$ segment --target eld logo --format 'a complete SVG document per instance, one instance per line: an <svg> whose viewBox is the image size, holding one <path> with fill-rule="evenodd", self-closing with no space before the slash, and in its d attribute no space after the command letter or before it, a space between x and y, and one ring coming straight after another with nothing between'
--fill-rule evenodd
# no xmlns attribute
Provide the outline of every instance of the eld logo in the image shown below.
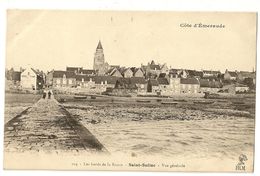
<svg viewBox="0 0 260 176"><path fill-rule="evenodd" d="M247 161L248 160L246 155L242 154L239 156L239 162L236 166L236 170L245 171L246 170L245 167L245 161Z"/></svg>

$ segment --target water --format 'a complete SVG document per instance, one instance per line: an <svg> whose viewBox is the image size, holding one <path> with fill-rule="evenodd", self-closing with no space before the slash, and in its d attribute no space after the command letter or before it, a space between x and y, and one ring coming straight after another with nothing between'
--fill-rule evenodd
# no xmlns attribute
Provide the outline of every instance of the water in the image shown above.
<svg viewBox="0 0 260 176"><path fill-rule="evenodd" d="M237 158L242 153L252 154L254 143L254 120L250 119L241 119L237 120L203 120L185 121L173 120L151 121L140 122L136 121L106 123L94 124L87 124L87 127L100 141L112 154L123 153L130 156L131 155L139 156L146 155L170 157L211 158L216 158L223 159L227 158L232 159Z"/></svg>

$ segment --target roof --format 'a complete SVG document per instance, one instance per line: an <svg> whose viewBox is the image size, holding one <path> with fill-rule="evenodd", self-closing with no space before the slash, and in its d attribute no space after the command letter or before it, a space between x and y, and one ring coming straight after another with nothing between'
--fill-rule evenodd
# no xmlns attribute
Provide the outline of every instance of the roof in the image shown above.
<svg viewBox="0 0 260 176"><path fill-rule="evenodd" d="M158 84L165 85L169 85L169 83L167 79L168 78L159 78L157 79L158 83Z"/></svg>
<svg viewBox="0 0 260 176"><path fill-rule="evenodd" d="M124 70L123 68L123 73L124 73L129 70L130 71L133 73L134 72L130 69L132 68L125 68Z"/></svg>
<svg viewBox="0 0 260 176"><path fill-rule="evenodd" d="M199 84L199 81L195 78L181 78L180 81L181 84Z"/></svg>
<svg viewBox="0 0 260 176"><path fill-rule="evenodd" d="M103 49L102 45L100 39L98 45L96 49Z"/></svg>
<svg viewBox="0 0 260 176"><path fill-rule="evenodd" d="M107 82L107 84L115 84L118 79L117 77L111 76L93 76L93 78L96 84L101 84L101 82L105 83L106 80Z"/></svg>
<svg viewBox="0 0 260 176"><path fill-rule="evenodd" d="M161 70L160 66L158 65L150 65L150 69L153 70Z"/></svg>
<svg viewBox="0 0 260 176"><path fill-rule="evenodd" d="M69 71L60 71L54 70L53 73L53 78L63 78L64 73L66 76L66 78L76 78L76 76L75 72Z"/></svg>
<svg viewBox="0 0 260 176"><path fill-rule="evenodd" d="M166 73L160 73L159 76L159 78L165 78L166 77Z"/></svg>
<svg viewBox="0 0 260 176"><path fill-rule="evenodd" d="M143 71L141 70L143 69L136 67L130 67L131 71L134 73L138 71L139 70Z"/></svg>
<svg viewBox="0 0 260 176"><path fill-rule="evenodd" d="M221 82L217 81L212 81L205 79L200 79L199 83L200 81L200 87L216 88L221 88L223 86Z"/></svg>
<svg viewBox="0 0 260 176"><path fill-rule="evenodd" d="M151 86L159 86L159 84L157 80L155 79L150 79L149 82Z"/></svg>
<svg viewBox="0 0 260 176"><path fill-rule="evenodd" d="M110 65L110 68L120 68L120 65Z"/></svg>
<svg viewBox="0 0 260 176"><path fill-rule="evenodd" d="M203 72L202 71L190 70L186 70L187 73L188 71L189 76L193 77L197 76L195 77L203 77Z"/></svg>
<svg viewBox="0 0 260 176"><path fill-rule="evenodd" d="M29 68L38 76L43 77L44 73L43 72L38 70L37 68L37 70L32 68ZM22 72L26 71L26 70L25 68Z"/></svg>
<svg viewBox="0 0 260 176"><path fill-rule="evenodd" d="M228 73L229 73L231 77L237 77L237 73L233 71L228 71Z"/></svg>
<svg viewBox="0 0 260 176"><path fill-rule="evenodd" d="M137 89L136 82L135 84L131 78L120 78L118 79L117 79L116 83L115 88L120 88L133 89Z"/></svg>
<svg viewBox="0 0 260 176"><path fill-rule="evenodd" d="M130 77L131 83L138 84L145 84L148 82L144 79L146 78L140 77L131 77L131 79Z"/></svg>
<svg viewBox="0 0 260 176"><path fill-rule="evenodd" d="M111 76L116 76L114 75L117 71L122 77L122 74L116 69L113 70L113 71L109 73Z"/></svg>
<svg viewBox="0 0 260 176"><path fill-rule="evenodd" d="M211 74L220 74L222 72L218 71L206 70L201 71L204 73Z"/></svg>
<svg viewBox="0 0 260 176"><path fill-rule="evenodd" d="M13 71L12 76L12 80L16 81L20 81L21 79L20 80L21 76L21 72L17 71Z"/></svg>
<svg viewBox="0 0 260 176"><path fill-rule="evenodd" d="M83 68L81 67L66 67L66 71L74 72L77 71L77 72L82 71Z"/></svg>
<svg viewBox="0 0 260 176"><path fill-rule="evenodd" d="M180 71L182 71L182 69L172 69L174 68L170 69L169 73L172 74L179 74Z"/></svg>
<svg viewBox="0 0 260 176"><path fill-rule="evenodd" d="M106 73L110 75L113 74L116 69L115 67L111 67Z"/></svg>
<svg viewBox="0 0 260 176"><path fill-rule="evenodd" d="M254 78L252 79L256 78L256 76L255 72L254 72L240 71L238 74L245 78Z"/></svg>
<svg viewBox="0 0 260 176"><path fill-rule="evenodd" d="M89 75L96 74L96 71L91 69L82 69L80 72L83 74Z"/></svg>

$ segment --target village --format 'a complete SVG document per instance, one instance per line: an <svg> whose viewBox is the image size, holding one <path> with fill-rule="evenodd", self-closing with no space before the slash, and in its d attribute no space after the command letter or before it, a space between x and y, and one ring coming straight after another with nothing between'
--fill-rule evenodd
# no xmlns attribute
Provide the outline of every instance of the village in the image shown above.
<svg viewBox="0 0 260 176"><path fill-rule="evenodd" d="M117 65L110 65L105 61L105 57L101 41L99 41L94 56L94 63L92 69L86 69L82 67L72 67L68 66L63 70L52 70L45 73L37 68L30 67L26 68L21 67L20 70L6 69L6 91L13 92L30 92L35 93L40 92L44 89L51 89L57 92L72 94L100 94L114 96L165 96L169 97L181 95L188 96L200 96L206 92L218 94L230 94L255 93L256 75L255 71L231 71L227 69L223 74L217 70L201 70L177 69L167 66L167 63L158 63L152 59L147 65L140 64L142 65L139 67L125 67Z"/></svg>

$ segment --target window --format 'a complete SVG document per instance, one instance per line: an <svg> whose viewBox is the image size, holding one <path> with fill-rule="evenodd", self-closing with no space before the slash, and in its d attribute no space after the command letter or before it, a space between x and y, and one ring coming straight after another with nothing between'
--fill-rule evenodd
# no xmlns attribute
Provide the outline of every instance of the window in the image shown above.
<svg viewBox="0 0 260 176"><path fill-rule="evenodd" d="M58 84L62 83L61 82L60 79L57 79L56 82Z"/></svg>

